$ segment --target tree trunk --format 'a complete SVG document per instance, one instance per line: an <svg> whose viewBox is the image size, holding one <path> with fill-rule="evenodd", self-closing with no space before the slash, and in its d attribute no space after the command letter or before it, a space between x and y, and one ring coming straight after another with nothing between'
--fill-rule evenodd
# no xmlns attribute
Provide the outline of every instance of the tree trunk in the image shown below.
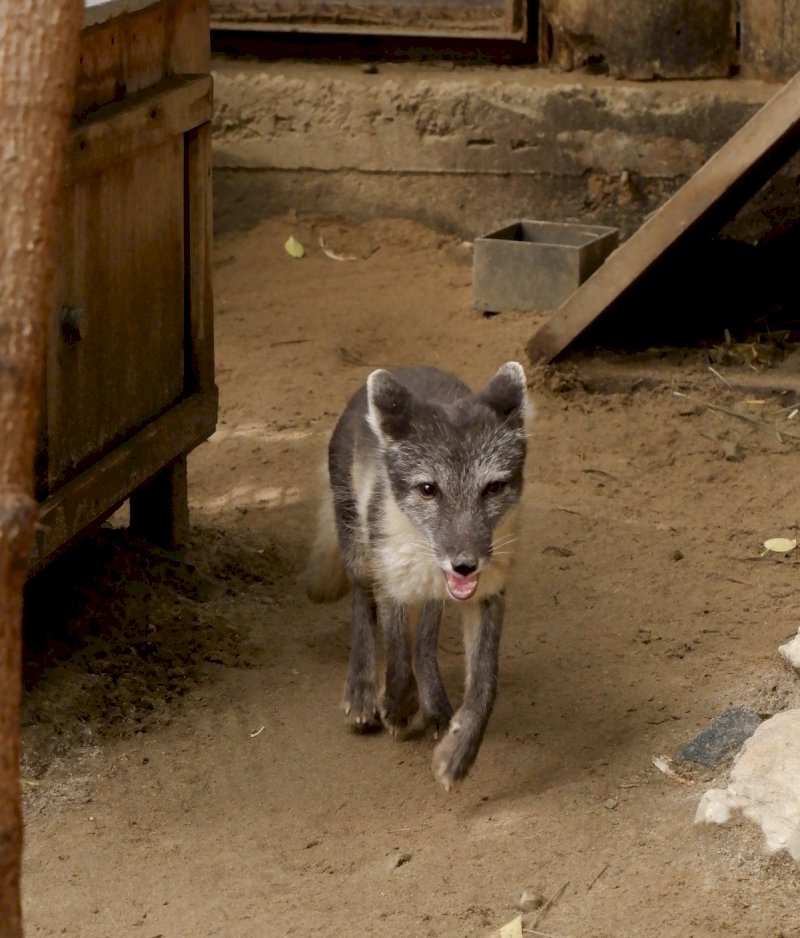
<svg viewBox="0 0 800 938"><path fill-rule="evenodd" d="M52 302L55 237L62 162L73 101L79 39L84 7L83 0L0 0L0 257L0 938L20 938L22 932L20 899L21 819L19 788L19 714L21 683L21 632L22 594L37 511L34 493L33 465L39 424L47 320Z"/></svg>

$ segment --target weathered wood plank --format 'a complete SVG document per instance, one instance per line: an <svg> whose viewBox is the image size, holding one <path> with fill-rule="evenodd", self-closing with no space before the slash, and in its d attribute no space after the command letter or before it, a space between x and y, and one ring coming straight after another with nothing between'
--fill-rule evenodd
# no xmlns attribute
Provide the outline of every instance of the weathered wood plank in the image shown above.
<svg viewBox="0 0 800 938"><path fill-rule="evenodd" d="M210 55L208 0L160 0L141 9L132 9L109 20L88 26L82 32L75 114L81 114L153 85L167 77L183 74L200 74L208 72Z"/></svg>
<svg viewBox="0 0 800 938"><path fill-rule="evenodd" d="M65 183L70 184L87 175L99 172L109 166L129 158L142 149L156 146L211 120L212 112L212 80L210 74L166 79L146 91L138 93L122 101L107 105L95 111L72 130L68 147Z"/></svg>
<svg viewBox="0 0 800 938"><path fill-rule="evenodd" d="M93 460L186 395L184 353L186 340L184 278L184 137L180 133L138 153L135 158L110 164L104 171L81 177L65 194L59 244L60 256L57 307L51 320L48 347L48 492L75 476Z"/></svg>
<svg viewBox="0 0 800 938"><path fill-rule="evenodd" d="M185 138L185 184L186 188L185 271L186 302L188 319L187 380L187 387L204 390L214 386L213 301L210 254L212 239L212 178L211 123L206 123L187 134Z"/></svg>
<svg viewBox="0 0 800 938"><path fill-rule="evenodd" d="M745 77L762 79L768 81L784 81L790 78L797 68L800 51L800 11L796 3L787 3L783 0L740 0L741 51L741 72Z"/></svg>
<svg viewBox="0 0 800 938"><path fill-rule="evenodd" d="M173 31L170 36L168 68L171 74L178 75L203 74L209 73L211 69L210 36L210 21L209 0L179 0L174 16Z"/></svg>
<svg viewBox="0 0 800 938"><path fill-rule="evenodd" d="M391 39L395 38L410 39L421 37L436 39L490 39L514 41L523 41L526 37L520 30L507 31L485 23L469 27L461 25L446 26L426 24L422 27L348 24L344 25L331 22L318 23L308 22L299 23L291 20L279 20L243 21L215 19L211 21L211 29L219 33L227 32L259 35L266 32L279 34L300 32L344 37L359 36L382 36Z"/></svg>
<svg viewBox="0 0 800 938"><path fill-rule="evenodd" d="M527 351L532 363L548 362L562 353L572 341L646 275L665 254L689 238L712 234L746 202L800 147L800 72L771 99L713 156L626 242L577 290L529 340Z"/></svg>
<svg viewBox="0 0 800 938"><path fill-rule="evenodd" d="M61 488L43 503L29 570L30 575L43 568L53 557L90 526L100 523L125 501L133 491L145 484L182 454L186 453L205 440L213 433L216 425L218 401L215 388L202 393L194 395L171 408Z"/></svg>
<svg viewBox="0 0 800 938"><path fill-rule="evenodd" d="M83 24L84 29L103 23L120 16L137 12L160 1L161 0L85 0L85 8Z"/></svg>
<svg viewBox="0 0 800 938"><path fill-rule="evenodd" d="M635 4L625 0L539 0L552 31L556 58L561 66L569 69L600 61L612 77L638 80L700 78L727 78L736 60L734 0L639 0Z"/></svg>
<svg viewBox="0 0 800 938"><path fill-rule="evenodd" d="M444 0L411 0L405 3L389 3L378 0L357 3L352 0L213 0L211 26L215 29L232 29L250 31L295 31L402 36L479 37L520 40L525 38L527 30L527 4L516 0L491 0L487 2L448 2Z"/></svg>

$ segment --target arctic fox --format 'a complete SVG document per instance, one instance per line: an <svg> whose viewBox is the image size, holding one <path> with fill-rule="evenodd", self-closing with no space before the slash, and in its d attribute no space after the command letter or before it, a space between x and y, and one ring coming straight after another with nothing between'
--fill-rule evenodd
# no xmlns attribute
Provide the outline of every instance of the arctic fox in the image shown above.
<svg viewBox="0 0 800 938"><path fill-rule="evenodd" d="M497 681L498 654L504 609L504 591L514 552L516 513L522 490L526 443L527 382L521 364L508 361L476 395L458 378L429 366L374 371L346 407L333 432L328 451L329 492L320 511L318 532L307 570L307 595L317 603L340 598L352 587L352 634L350 656L342 706L351 723L359 729L382 724L395 735L408 727L414 717L441 737L434 751L433 774L447 788L464 777L475 760L494 703ZM441 680L437 658L438 634L445 601L462 607L466 674L463 702L455 714ZM385 682L378 690L374 630L380 623L386 662Z"/></svg>

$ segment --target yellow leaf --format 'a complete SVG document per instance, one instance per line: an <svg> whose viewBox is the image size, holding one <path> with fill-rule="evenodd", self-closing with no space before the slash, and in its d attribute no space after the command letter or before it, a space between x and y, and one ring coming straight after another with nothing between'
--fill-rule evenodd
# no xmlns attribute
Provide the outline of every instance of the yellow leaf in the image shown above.
<svg viewBox="0 0 800 938"><path fill-rule="evenodd" d="M284 244L284 248L289 255L295 258L302 258L305 253L304 247L294 236L290 236Z"/></svg>
<svg viewBox="0 0 800 938"><path fill-rule="evenodd" d="M779 538L773 538L765 541L763 546L766 550L781 553L785 553L794 550L797 546L797 539Z"/></svg>
<svg viewBox="0 0 800 938"><path fill-rule="evenodd" d="M522 938L522 917L518 916L512 920L498 930L492 933L488 938Z"/></svg>

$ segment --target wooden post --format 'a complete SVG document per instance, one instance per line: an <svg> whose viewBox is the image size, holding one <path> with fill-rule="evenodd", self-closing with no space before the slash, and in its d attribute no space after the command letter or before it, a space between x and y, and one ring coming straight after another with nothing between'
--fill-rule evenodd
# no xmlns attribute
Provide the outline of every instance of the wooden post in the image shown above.
<svg viewBox="0 0 800 938"><path fill-rule="evenodd" d="M187 460L185 455L178 458L133 494L130 499L130 533L135 537L140 537L168 550L174 550L187 542L189 530Z"/></svg>
<svg viewBox="0 0 800 938"><path fill-rule="evenodd" d="M18 0L0 3L0 195L0 938L22 937L20 894L21 820L19 789L19 715L21 684L21 629L22 595L37 512L33 468L40 415L46 327L52 301L55 234L62 163L72 109L80 33L84 12L84 0Z"/></svg>

